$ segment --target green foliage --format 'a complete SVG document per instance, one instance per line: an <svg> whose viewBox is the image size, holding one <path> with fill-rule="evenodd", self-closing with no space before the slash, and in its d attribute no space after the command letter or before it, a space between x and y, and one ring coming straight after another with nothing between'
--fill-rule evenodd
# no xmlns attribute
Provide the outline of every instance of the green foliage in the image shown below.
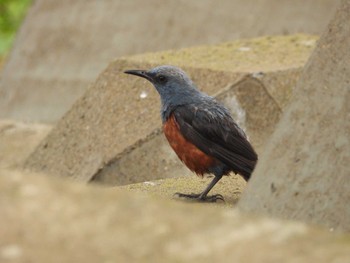
<svg viewBox="0 0 350 263"><path fill-rule="evenodd" d="M16 33L28 8L32 1L33 0L0 0L0 57L6 54L10 48L14 39Z"/></svg>

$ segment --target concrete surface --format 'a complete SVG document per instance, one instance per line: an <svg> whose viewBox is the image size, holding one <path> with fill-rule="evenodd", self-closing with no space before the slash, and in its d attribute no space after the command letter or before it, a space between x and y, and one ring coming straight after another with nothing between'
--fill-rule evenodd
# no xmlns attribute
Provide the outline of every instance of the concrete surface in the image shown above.
<svg viewBox="0 0 350 263"><path fill-rule="evenodd" d="M191 76L198 87L210 94L215 94L237 114L237 120L246 127L253 144L260 150L264 142L273 131L273 126L278 120L284 101L289 98L298 75L297 70L302 68L312 49L315 37L297 35L282 37L267 37L250 40L243 40L212 46L193 48L176 51L154 53L119 59L112 63L99 77L95 84L84 94L58 123L48 136L26 162L25 167L52 175L68 177L85 182L100 180L109 182L110 175L115 178L113 184L122 184L172 176L171 168L184 169L183 165L173 156L169 155L170 148L164 140L157 138L161 126L159 112L159 97L154 88L147 82L141 79L133 78L123 73L124 69L147 68L167 62L184 68ZM143 145L138 153L133 150ZM244 52L246 60L241 59ZM157 152L155 156L147 154ZM140 95L146 93L146 98ZM184 174L179 172L178 176Z"/></svg>
<svg viewBox="0 0 350 263"><path fill-rule="evenodd" d="M350 239L348 235L334 233L300 223L276 220L242 214L238 211L222 206L176 202L156 197L151 197L137 193L131 193L120 189L95 187L76 183L65 180L10 170L0 170L0 262L53 262L173 262L239 262L252 263L291 262L307 263L311 262L328 263L348 263L350 256Z"/></svg>
<svg viewBox="0 0 350 263"><path fill-rule="evenodd" d="M123 189L137 193L143 193L156 198L175 200L179 202L192 203L199 203L195 200L190 200L178 197L175 193L201 193L214 177L212 176L198 178L195 174L191 176L175 178L170 178L148 181L137 183L120 186L118 186L118 189ZM224 197L224 201L219 201L211 205L234 207L239 199L246 186L246 183L242 177L238 175L234 175L230 176L224 176L215 186L210 193L209 195L220 194Z"/></svg>
<svg viewBox="0 0 350 263"><path fill-rule="evenodd" d="M261 156L251 181L239 204L240 208L246 211L267 214L277 217L302 220L326 226L335 229L350 231L350 208L349 204L350 196L350 104L350 55L349 51L350 41L350 0L344 0L329 26L322 36L316 48L307 64L295 91L295 96L282 118Z"/></svg>
<svg viewBox="0 0 350 263"><path fill-rule="evenodd" d="M28 121L54 123L61 118L64 114L106 67L112 59L125 55L193 46L201 44L213 44L238 39L269 35L293 34L297 33L320 34L332 15L339 0L258 0L222 0L219 4L210 0L189 0L185 1L169 0L149 0L146 4L139 0L130 1L114 0L97 1L75 0L36 0L19 33L15 44L1 75L0 88L0 118L16 119Z"/></svg>
<svg viewBox="0 0 350 263"><path fill-rule="evenodd" d="M0 168L21 166L23 163L45 137L49 132L51 130L51 126L43 124L33 123L28 123L18 122L11 120L0 120Z"/></svg>

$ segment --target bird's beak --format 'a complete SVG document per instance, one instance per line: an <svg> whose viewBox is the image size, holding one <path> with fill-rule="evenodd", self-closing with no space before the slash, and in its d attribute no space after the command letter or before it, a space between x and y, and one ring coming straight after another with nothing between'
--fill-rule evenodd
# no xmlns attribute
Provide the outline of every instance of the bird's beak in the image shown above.
<svg viewBox="0 0 350 263"><path fill-rule="evenodd" d="M151 76L146 72L148 71L142 70L127 70L125 71L124 72L124 73L134 75L145 78L146 79L150 81L152 81L152 80Z"/></svg>

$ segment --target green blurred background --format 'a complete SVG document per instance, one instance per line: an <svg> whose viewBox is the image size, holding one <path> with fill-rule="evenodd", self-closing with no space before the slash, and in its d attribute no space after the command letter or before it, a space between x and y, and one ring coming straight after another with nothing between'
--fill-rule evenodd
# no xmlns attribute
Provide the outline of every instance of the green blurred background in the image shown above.
<svg viewBox="0 0 350 263"><path fill-rule="evenodd" d="M32 0L0 0L0 66L6 55L9 52L14 40L17 31L25 15L28 8L32 2Z"/></svg>

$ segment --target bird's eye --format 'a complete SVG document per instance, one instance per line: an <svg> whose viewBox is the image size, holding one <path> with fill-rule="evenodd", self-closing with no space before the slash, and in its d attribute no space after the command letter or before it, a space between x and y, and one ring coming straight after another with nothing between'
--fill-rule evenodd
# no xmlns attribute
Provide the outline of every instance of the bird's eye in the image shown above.
<svg viewBox="0 0 350 263"><path fill-rule="evenodd" d="M158 78L159 82L163 82L162 83L166 82L166 80L167 80L165 76L161 75L159 75Z"/></svg>

